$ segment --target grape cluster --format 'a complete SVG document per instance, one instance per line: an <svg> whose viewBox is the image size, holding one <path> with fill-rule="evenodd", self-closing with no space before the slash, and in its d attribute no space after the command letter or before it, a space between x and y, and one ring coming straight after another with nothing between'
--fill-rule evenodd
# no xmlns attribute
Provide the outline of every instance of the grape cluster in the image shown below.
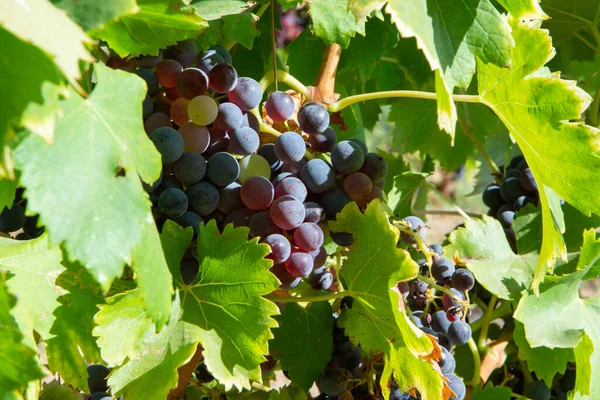
<svg viewBox="0 0 600 400"><path fill-rule="evenodd" d="M166 49L156 57L141 57L136 60L139 68L133 71L147 82L148 92L143 108L145 130L162 157L163 169L159 179L146 187L153 204L153 212L159 226L168 218L185 227L192 226L197 236L201 221L215 220L220 228L230 224L249 227L249 236L269 245L274 266L271 271L281 280L283 288L293 288L304 278L317 290L328 290L332 285L335 276L326 266L324 221L335 217L347 203L354 201L363 209L374 198L383 198L382 188L387 171L387 163L380 155L368 151L364 142L354 139L338 142L326 109L319 103L307 102L298 109L290 93L279 91L271 92L264 104L264 111L274 123L284 123L291 119L297 119L298 131L287 131L280 134L273 143L260 143L260 123L254 112L263 100L263 89L253 78L239 77L231 62L231 55L224 47L214 46L198 55L194 42L186 41ZM191 259L195 254L191 252L180 264L184 283L191 283L198 272Z"/></svg>
<svg viewBox="0 0 600 400"><path fill-rule="evenodd" d="M23 190L18 187L14 203L9 207L5 207L0 213L0 236L14 237L17 240L29 240L39 237L44 231L44 226L39 226L39 215L26 216L26 210L27 202L23 197Z"/></svg>
<svg viewBox="0 0 600 400"><path fill-rule="evenodd" d="M442 350L442 357L438 362L441 371L448 380L448 384L455 394L451 400L463 400L466 393L464 382L454 372L456 364L453 354L453 348L467 343L471 337L472 331L468 321L470 312L467 293L475 286L475 279L472 273L465 268L460 268L450 259L442 257L442 246L438 244L428 246L425 242L427 234L427 226L421 219L415 216L404 217L405 226L412 232L405 231L401 233L399 246L406 248L417 261L420 267L420 277L411 281L399 283L397 287L405 303L405 308L409 313L409 318L413 324L424 332L435 337ZM390 396L390 400L407 400L413 398L409 394L400 392L397 388ZM422 248L417 244L418 239L431 255L431 267L423 257ZM441 299L438 299L441 286L445 289L442 293Z"/></svg>
<svg viewBox="0 0 600 400"><path fill-rule="evenodd" d="M539 200L538 187L532 172L523 156L519 155L511 159L510 163L506 169L502 165L499 169L504 172L501 180L501 184L490 184L484 191L482 195L483 202L489 209L488 215L497 219L502 225L508 241L513 251L517 253L516 238L512 225L516 212L528 204L532 204L537 207Z"/></svg>
<svg viewBox="0 0 600 400"><path fill-rule="evenodd" d="M87 370L88 376L88 384L91 395L85 397L89 400L113 400L113 397L108 393L109 389L107 379L110 372L110 369L103 365L99 364L93 364L88 366ZM122 400L122 396L118 399Z"/></svg>

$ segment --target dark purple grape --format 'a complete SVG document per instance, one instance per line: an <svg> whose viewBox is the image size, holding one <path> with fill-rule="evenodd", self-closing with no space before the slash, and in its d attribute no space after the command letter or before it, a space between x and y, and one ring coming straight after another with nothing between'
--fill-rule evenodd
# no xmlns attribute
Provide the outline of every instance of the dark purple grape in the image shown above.
<svg viewBox="0 0 600 400"><path fill-rule="evenodd" d="M163 164L170 164L178 160L184 154L184 142L182 137L177 130L169 127L161 127L156 129L150 134L150 138L161 155Z"/></svg>
<svg viewBox="0 0 600 400"><path fill-rule="evenodd" d="M209 78L210 86L218 93L228 93L235 88L238 82L238 76L236 71L234 67L230 65L225 63L221 63L214 66L210 71L208 76Z"/></svg>
<svg viewBox="0 0 600 400"><path fill-rule="evenodd" d="M324 266L326 262L327 258L327 254L325 249L324 247L320 247L320 248L314 251L308 253L313 257L314 268L315 270Z"/></svg>
<svg viewBox="0 0 600 400"><path fill-rule="evenodd" d="M241 198L243 203L249 208L255 210L264 210L270 206L273 201L274 195L274 190L273 186L269 180L261 176L253 176L245 181L242 185L241 192Z"/></svg>
<svg viewBox="0 0 600 400"><path fill-rule="evenodd" d="M249 155L253 153L258 149L260 141L259 137L257 132L250 128L246 127L241 127L230 133L230 149L233 153L244 156Z"/></svg>
<svg viewBox="0 0 600 400"><path fill-rule="evenodd" d="M452 323L448 329L448 336L453 345L461 345L466 344L471 337L472 333L471 327L465 322L459 320Z"/></svg>
<svg viewBox="0 0 600 400"><path fill-rule="evenodd" d="M456 270L452 277L451 283L453 287L457 290L462 292L471 290L474 286L475 282L475 279L471 271L464 268L461 268Z"/></svg>
<svg viewBox="0 0 600 400"><path fill-rule="evenodd" d="M219 202L219 193L216 187L209 183L210 182L201 181L189 187L186 192L190 204L190 208L200 216L207 216L217 209Z"/></svg>
<svg viewBox="0 0 600 400"><path fill-rule="evenodd" d="M524 194L521 188L521 183L520 179L515 177L511 177L504 180L500 188L500 193L505 202L509 204L513 204L517 198Z"/></svg>
<svg viewBox="0 0 600 400"><path fill-rule="evenodd" d="M364 161L360 171L366 174L374 183L381 182L385 179L388 169L388 165L386 160L380 155L376 153L371 152L369 153L365 153Z"/></svg>
<svg viewBox="0 0 600 400"><path fill-rule="evenodd" d="M272 204L270 210L270 214L273 221L279 228L286 230L294 229L301 225L305 217L305 209L303 203L294 197L287 195L275 199Z"/></svg>
<svg viewBox="0 0 600 400"><path fill-rule="evenodd" d="M218 106L218 113L214 123L219 129L226 131L232 131L241 127L243 120L243 116L241 110L235 104L231 103L223 103Z"/></svg>
<svg viewBox="0 0 600 400"><path fill-rule="evenodd" d="M227 151L230 145L230 138L227 132L223 131L219 129L214 125L210 130L209 141L208 145L206 149L202 154L208 158L217 153Z"/></svg>
<svg viewBox="0 0 600 400"><path fill-rule="evenodd" d="M404 221L408 222L414 232L418 232L420 238L424 240L426 236L427 232L427 227L423 221L419 217L413 216L409 216L405 218L404 217ZM401 237L405 242L410 243L416 243L414 238L408 234L401 233Z"/></svg>
<svg viewBox="0 0 600 400"><path fill-rule="evenodd" d="M135 60L140 68L154 69L163 59L163 57L162 50L159 50L157 55L153 56L154 55L141 55L136 57Z"/></svg>
<svg viewBox="0 0 600 400"><path fill-rule="evenodd" d="M453 356L446 348L442 347L442 356L443 357L438 360L438 364L442 373L445 374L453 373L455 369L456 365L456 362Z"/></svg>
<svg viewBox="0 0 600 400"><path fill-rule="evenodd" d="M302 168L301 175L301 179L310 191L316 194L324 193L332 189L335 184L335 172L332 166L324 160L318 159L311 159Z"/></svg>
<svg viewBox="0 0 600 400"><path fill-rule="evenodd" d="M501 206L497 213L497 218L504 228L510 228L515 217L515 212L508 207L510 206L504 205L502 206Z"/></svg>
<svg viewBox="0 0 600 400"><path fill-rule="evenodd" d="M431 315L431 322L430 324L432 329L437 333L443 333L447 334L449 326L451 325L451 323L446 316L446 312L442 310L437 311Z"/></svg>
<svg viewBox="0 0 600 400"><path fill-rule="evenodd" d="M208 75L212 69L212 68L221 63L225 63L223 57L214 50L210 49L200 55L199 56L196 63L196 67L200 69Z"/></svg>
<svg viewBox="0 0 600 400"><path fill-rule="evenodd" d="M270 94L265 104L265 108L268 116L275 122L282 122L289 119L293 115L295 106L292 98L288 93L277 91Z"/></svg>
<svg viewBox="0 0 600 400"><path fill-rule="evenodd" d="M319 226L313 223L302 223L294 232L294 242L296 246L302 250L309 252L315 251L319 249L323 243L324 239L324 235L323 232Z"/></svg>
<svg viewBox="0 0 600 400"><path fill-rule="evenodd" d="M435 280L439 282L443 282L447 279L451 278L455 271L454 263L450 260L442 257L439 257L433 261L431 268L431 272L432 276Z"/></svg>
<svg viewBox="0 0 600 400"><path fill-rule="evenodd" d="M164 51L163 55L165 59L172 59L176 60L185 68L186 68L194 64L198 52L196 44L193 40L189 39L184 41L179 42L175 45L167 47Z"/></svg>
<svg viewBox="0 0 600 400"><path fill-rule="evenodd" d="M277 138L275 142L275 153L279 159L285 163L299 162L304 156L306 150L306 146L303 137L294 132L285 132Z"/></svg>
<svg viewBox="0 0 600 400"><path fill-rule="evenodd" d="M277 156L275 152L275 145L272 143L267 143L262 146L258 149L257 154L263 157L269 164L271 171L271 178L283 167L283 163ZM276 186L275 182L273 186Z"/></svg>
<svg viewBox="0 0 600 400"><path fill-rule="evenodd" d="M300 179L291 176L284 179L277 184L275 191L275 197L280 197L286 195L290 195L296 198L302 202L306 199L307 194L307 190L305 186Z"/></svg>
<svg viewBox="0 0 600 400"><path fill-rule="evenodd" d="M237 160L231 154L224 152L218 152L210 157L207 164L207 177L210 182L217 186L224 187L234 183L237 179L240 173L240 167Z"/></svg>
<svg viewBox="0 0 600 400"><path fill-rule="evenodd" d="M204 95L208 88L208 78L204 72L196 68L187 68L178 75L176 83L176 88L178 93L185 98L190 100L198 96Z"/></svg>
<svg viewBox="0 0 600 400"><path fill-rule="evenodd" d="M256 132L260 132L260 123L257 118L254 114L250 112L246 112L243 119L242 126L249 127L256 131Z"/></svg>
<svg viewBox="0 0 600 400"><path fill-rule="evenodd" d="M298 120L300 128L305 132L311 135L321 133L329 126L330 118L326 109L320 104L312 102L303 105L298 114Z"/></svg>
<svg viewBox="0 0 600 400"><path fill-rule="evenodd" d="M254 79L246 77L243 77L238 79L236 87L228 93L228 97L229 101L237 105L242 111L246 112L251 110L258 106L263 96L263 90L259 83Z"/></svg>
<svg viewBox="0 0 600 400"><path fill-rule="evenodd" d="M442 303L445 309L448 310L452 308L459 307L460 305L459 301L455 299L456 297L459 299L464 301L466 298L463 292L453 288L449 290L456 296L452 297L445 293L442 296Z"/></svg>
<svg viewBox="0 0 600 400"><path fill-rule="evenodd" d="M365 158L368 153L368 148L366 144L362 139L356 138L349 138L348 140L353 142L359 145L363 151L363 153L365 154Z"/></svg>
<svg viewBox="0 0 600 400"><path fill-rule="evenodd" d="M146 95L143 101L142 105L143 113L142 112L144 120L145 119L147 118L153 113L154 109L154 104L151 98L147 95ZM165 126L170 126L170 124L169 124Z"/></svg>
<svg viewBox="0 0 600 400"><path fill-rule="evenodd" d="M305 252L299 250L293 249L289 257L285 262L286 268L291 275L297 277L304 277L308 276L311 272L313 268L313 259L311 255Z"/></svg>
<svg viewBox="0 0 600 400"><path fill-rule="evenodd" d="M283 263L287 260L291 253L291 246L287 238L280 234L276 233L267 236L263 242L267 244L271 247L271 253L269 256L275 264Z"/></svg>
<svg viewBox="0 0 600 400"><path fill-rule="evenodd" d="M268 211L259 211L251 217L249 223L250 233L250 237L258 237L265 238L270 235L279 233L279 229L272 221Z"/></svg>
<svg viewBox="0 0 600 400"><path fill-rule="evenodd" d="M429 247L431 247L431 250L439 256L442 256L443 252L443 248L441 244L433 244Z"/></svg>
<svg viewBox="0 0 600 400"><path fill-rule="evenodd" d="M191 185L201 181L205 176L207 167L205 159L200 154L193 152L186 152L173 164L173 172L176 178L186 185Z"/></svg>
<svg viewBox="0 0 600 400"><path fill-rule="evenodd" d="M220 198L218 208L220 211L226 214L229 214L236 210L244 207L243 203L240 196L241 186L238 182L234 182L224 187L219 190Z"/></svg>
<svg viewBox="0 0 600 400"><path fill-rule="evenodd" d="M277 278L281 283L281 288L286 290L295 288L303 279L300 277L295 277L290 274L287 270L284 262L279 264L275 264L270 270Z"/></svg>
<svg viewBox="0 0 600 400"><path fill-rule="evenodd" d="M337 137L335 131L331 127L327 127L323 132L317 134L309 135L308 141L310 145L312 150L318 152L322 153L326 153L331 152L335 145L337 141Z"/></svg>
<svg viewBox="0 0 600 400"><path fill-rule="evenodd" d="M230 213L226 218L223 225L233 224L234 228L245 226L246 228L249 224L249 220L256 212L250 209L246 208L240 208Z"/></svg>
<svg viewBox="0 0 600 400"><path fill-rule="evenodd" d="M194 235L197 236L199 232L199 226L201 222L202 224L202 219L199 215L195 213L190 211L186 211L183 215L175 220L176 223L185 228L192 227L194 231Z"/></svg>
<svg viewBox="0 0 600 400"><path fill-rule="evenodd" d="M333 274L327 270L322 270L324 271L314 272L310 277L310 281L311 287L315 290L328 290L331 286L333 282Z"/></svg>
<svg viewBox="0 0 600 400"><path fill-rule="evenodd" d="M520 175L520 176L519 180L523 189L529 192L537 192L538 190L538 186L534 176L530 168L525 168Z"/></svg>
<svg viewBox="0 0 600 400"><path fill-rule="evenodd" d="M159 90L159 85L158 80L154 72L148 69L144 68L139 68L135 73L140 77L146 82L147 88L147 92L150 96L154 96Z"/></svg>
<svg viewBox="0 0 600 400"><path fill-rule="evenodd" d="M319 203L323 208L328 218L334 219L339 212L348 204L352 202L351 198L347 196L343 189L335 187L324 194L320 199Z"/></svg>
<svg viewBox="0 0 600 400"><path fill-rule="evenodd" d="M344 190L353 200L361 199L370 194L373 187L371 179L365 174L360 172L356 172L345 177L344 182Z"/></svg>
<svg viewBox="0 0 600 400"><path fill-rule="evenodd" d="M350 141L346 140L336 144L331 153L331 160L334 167L340 174L347 175L360 170L363 165L365 159L365 155L359 145Z"/></svg>
<svg viewBox="0 0 600 400"><path fill-rule="evenodd" d="M305 212L305 217L304 222L311 222L316 224L320 222L324 219L325 215L323 208L319 204L315 202L304 202Z"/></svg>
<svg viewBox="0 0 600 400"><path fill-rule="evenodd" d="M165 88L175 88L178 77L183 70L182 66L179 62L175 60L168 59L159 63L155 71L159 84Z"/></svg>
<svg viewBox="0 0 600 400"><path fill-rule="evenodd" d="M88 381L88 385L91 393L108 391L107 379L110 371L106 366L99 364L92 364L87 367Z"/></svg>

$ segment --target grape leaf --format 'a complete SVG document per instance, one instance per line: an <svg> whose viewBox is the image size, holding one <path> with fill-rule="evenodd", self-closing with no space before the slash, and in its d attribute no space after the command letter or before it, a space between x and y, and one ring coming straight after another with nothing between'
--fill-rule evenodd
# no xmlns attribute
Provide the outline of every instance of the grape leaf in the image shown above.
<svg viewBox="0 0 600 400"><path fill-rule="evenodd" d="M289 54L286 63L289 68L289 73L302 82L309 83L315 82L317 77L324 47L322 40L311 34L310 30L305 30L289 44Z"/></svg>
<svg viewBox="0 0 600 400"><path fill-rule="evenodd" d="M558 373L563 373L567 367L567 363L575 361L572 349L567 349L557 348L551 349L543 346L532 348L526 340L523 324L516 322L513 334L515 343L518 347L518 355L519 359L527 362L529 370L534 372L539 379L544 380L547 386L551 387L554 376Z"/></svg>
<svg viewBox="0 0 600 400"><path fill-rule="evenodd" d="M3 107L0 107L0 176L12 175L11 161L4 158L8 152L5 147L9 141L15 138L14 131L21 121L22 116L29 105L34 103L42 104L43 100L41 87L44 82L60 83L62 76L56 65L44 52L37 47L20 39L7 30L0 28L0 42L3 43L2 56L0 56L0 95L3 99ZM34 64L36 68L29 68Z"/></svg>
<svg viewBox="0 0 600 400"><path fill-rule="evenodd" d="M157 328L160 330L169 317L173 291L172 276L170 272L162 250L161 243L157 228L151 212L148 212L146 219L143 224L142 229L142 238L140 243L133 249L132 256L133 261L132 268L135 273L135 278L141 293L145 301L145 309L148 315L152 320L157 322Z"/></svg>
<svg viewBox="0 0 600 400"><path fill-rule="evenodd" d="M594 399L600 397L600 389L598 385L600 378L600 353L597 349L600 345L600 327L597 323L600 317L600 297L584 299L580 298L579 291L579 286L583 278L594 263L600 259L600 239L596 238L594 231L590 229L584 232L583 247L578 261L576 270L572 274L561 276L548 276L540 286L539 298L532 290L525 293L521 299L514 314L515 319L524 324L526 339L532 347L544 346L550 348L576 348L581 342L586 333L593 344L594 352L590 354L588 350L589 361L591 365L591 379L587 381L587 385L580 383L580 387L587 386L583 392L585 394L589 393L589 398ZM581 351L577 359L581 361Z"/></svg>
<svg viewBox="0 0 600 400"><path fill-rule="evenodd" d="M4 209L4 207L12 207L13 202L15 198L16 190L17 185L16 180L10 180L7 178L0 178L0 210Z"/></svg>
<svg viewBox="0 0 600 400"><path fill-rule="evenodd" d="M40 394L39 400L84 400L84 394L77 391L70 387L65 384L61 384L56 380L49 383L44 382L42 385L42 391Z"/></svg>
<svg viewBox="0 0 600 400"><path fill-rule="evenodd" d="M271 342L271 354L280 361L283 370L287 371L291 380L302 390L307 391L325 368L331 359L333 344L333 321L331 305L327 302L317 302L304 309L293 302L285 305L281 314L275 318L279 324L279 328L273 330L274 338Z"/></svg>
<svg viewBox="0 0 600 400"><path fill-rule="evenodd" d="M503 386L498 386L494 387L492 383L489 383L482 389L477 386L474 391L472 396L472 400L510 400L512 396L511 389L507 387Z"/></svg>
<svg viewBox="0 0 600 400"><path fill-rule="evenodd" d="M184 285L180 273L180 263L193 237L193 230L191 227L184 229L173 221L168 220L164 223L160 237L165 259L169 267L172 278L178 288Z"/></svg>
<svg viewBox="0 0 600 400"><path fill-rule="evenodd" d="M455 111L451 95L455 87L466 88L470 83L476 68L476 57L483 63L492 63L502 68L511 65L511 51L515 44L510 34L510 27L506 21L488 0L466 0L459 3L421 0L408 2L401 0L390 0L386 8L403 37L415 37L419 48L423 51L428 60L432 70L439 70L440 84L436 84L436 92L440 95L438 99L438 125L454 137Z"/></svg>
<svg viewBox="0 0 600 400"><path fill-rule="evenodd" d="M266 244L259 244L257 238L247 242L248 227L233 229L231 224L225 227L224 232L220 235L215 220L211 221L201 227L198 239L199 273L197 278L189 285L181 289L183 320L198 326L202 329L201 340L207 367L219 382L229 388L234 385L239 388L250 388L249 379L260 381L260 369L259 364L265 360L263 355L268 353L268 340L272 338L270 328L277 326L272 316L279 312L275 304L261 297L273 291L279 286L279 282L269 270L272 262L263 258L270 252Z"/></svg>
<svg viewBox="0 0 600 400"><path fill-rule="evenodd" d="M55 6L66 11L70 18L82 27L86 31L99 28L106 23L111 21L125 14L137 12L138 8L135 0L87 0L83 1L63 0L50 0Z"/></svg>
<svg viewBox="0 0 600 400"><path fill-rule="evenodd" d="M58 374L73 386L88 393L87 372L87 365L90 361L96 363L101 361L100 351L92 334L94 323L94 316L98 311L97 305L105 302L102 291L91 275L81 266L74 264L69 266L56 280L56 284L69 292L58 299L61 304L54 312L55 320L50 332L54 336L46 341L46 350L48 359L49 369Z"/></svg>
<svg viewBox="0 0 600 400"><path fill-rule="evenodd" d="M577 119L589 103L590 97L571 81L561 80L558 74L552 74L543 66L553 55L551 40L547 31L539 29L539 22L528 24L509 18L517 46L514 51L512 68L508 70L480 61L478 65L478 84L481 101L492 109L505 124L521 149L538 184L543 217L543 240L538 268L533 285L536 290L548 269L551 270L555 256L566 257L566 250L561 234L562 222L558 200L552 200L549 188L587 215L590 211L600 215L600 186L597 172L600 167L600 143L597 139L597 130L581 123L565 122Z"/></svg>
<svg viewBox="0 0 600 400"><path fill-rule="evenodd" d="M399 281L410 279L417 275L418 267L405 250L396 247L399 237L399 231L389 223L388 218L380 202L374 201L369 204L363 215L355 203L348 204L337 216L337 220L330 222L330 227L333 232L351 232L354 237L354 244L341 270L340 278L349 295L355 299L352 308L344 310L338 320L338 325L345 329L345 333L355 345L360 344L364 354L376 355L383 354L385 364L380 381L384 399L388 397L389 389L387 383L393 375L401 391L417 389L422 397L431 400L447 398L445 386L441 376L425 358L432 355L435 350L430 339L411 324L404 313L398 311L399 294L390 290Z"/></svg>
<svg viewBox="0 0 600 400"><path fill-rule="evenodd" d="M516 18L531 19L547 19L548 17L544 12L540 6L539 0L497 0L512 16ZM547 1L545 0L544 3L544 7L546 7Z"/></svg>
<svg viewBox="0 0 600 400"><path fill-rule="evenodd" d="M502 299L518 299L522 291L531 285L539 255L532 253L521 255L517 255L513 253L507 241L501 224L496 220L488 216L483 216L481 220L465 220L465 227L454 230L449 237L450 244L444 248L444 254L457 255L474 274L478 282L482 284L485 288Z"/></svg>
<svg viewBox="0 0 600 400"><path fill-rule="evenodd" d="M441 166L447 171L451 171L465 163L468 158L476 153L475 147L467 135L473 135L479 143L484 144L490 119L495 117L487 108L480 105L470 105L466 107L459 107L458 116L461 122L457 128L457 133L454 140L454 145L452 145L452 138L440 130L435 124L436 106L430 100L400 99L393 103L390 113L390 120L394 122L394 146L404 146L404 152L410 152L421 151L430 155L439 161ZM469 130L468 134L463 133L465 128Z"/></svg>
<svg viewBox="0 0 600 400"><path fill-rule="evenodd" d="M81 76L79 65L80 60L90 62L94 61L84 44L91 41L79 26L67 17L63 11L56 8L48 0L9 0L4 4L0 19L0 25L23 40L29 42L43 50L47 54L51 55L53 60L69 80L75 84Z"/></svg>
<svg viewBox="0 0 600 400"><path fill-rule="evenodd" d="M137 320L137 324L127 324L137 332L142 333L126 363L112 372L109 378L108 383L114 394L133 399L165 399L171 389L177 385L178 379L177 369L190 359L195 352L199 337L199 328L181 321L181 309L179 296L176 295L169 320L160 333L156 333L152 321L146 317L142 316ZM118 295L107 301L115 306L111 313L116 318L123 301L138 312L145 307L140 295L132 292L122 295ZM122 332L127 335L121 324L115 319L110 323L115 323L112 335L115 341L121 338L116 332ZM131 299L125 298L131 295Z"/></svg>
<svg viewBox="0 0 600 400"><path fill-rule="evenodd" d="M56 122L61 115L60 95L68 95L68 91L65 87L56 85L49 82L43 82L41 88L43 100L43 104L38 104L34 102L29 103L23 113L21 120L21 125L32 133L36 134L50 144L52 144Z"/></svg>
<svg viewBox="0 0 600 400"><path fill-rule="evenodd" d="M348 0L310 0L309 5L310 15L313 22L313 29L314 35L320 37L328 45L335 43L339 44L343 48L347 48L351 38L355 36L356 32L361 30L361 23L356 21L353 14L348 9L347 4Z"/></svg>
<svg viewBox="0 0 600 400"><path fill-rule="evenodd" d="M209 21L219 19L220 17L232 14L238 14L248 10L248 2L245 0L197 0L191 2L190 6L194 7L197 14L205 20Z"/></svg>
<svg viewBox="0 0 600 400"><path fill-rule="evenodd" d="M358 21L372 13L373 11L381 9L387 2L387 0L348 0L348 8L354 15L356 20Z"/></svg>
<svg viewBox="0 0 600 400"><path fill-rule="evenodd" d="M544 27L551 30L552 34L553 42L558 45L566 41L575 34L583 30L593 31L598 22L596 18L598 8L600 4L598 0L585 1L571 0L544 0L543 5L544 10L548 13L550 19L544 23Z"/></svg>
<svg viewBox="0 0 600 400"><path fill-rule="evenodd" d="M412 215L412 204L413 196L416 191L421 185L429 174L408 171L394 177L392 187L388 193L388 205L393 211L395 215L404 216Z"/></svg>
<svg viewBox="0 0 600 400"><path fill-rule="evenodd" d="M15 298L9 293L4 274L0 273L0 362L0 386L4 393L26 386L29 381L43 378L45 375L41 369L37 357L37 352L23 343L23 336L20 331L20 328L13 316L11 310L15 305Z"/></svg>
<svg viewBox="0 0 600 400"><path fill-rule="evenodd" d="M593 384L597 384L597 373L595 377L596 382L592 382L592 374L597 365L592 365L591 361L594 354L594 344L588 335L584 334L581 341L574 350L576 366L576 375L575 386L573 392L577 394L573 397L576 400L590 399L585 395L590 395L590 386ZM595 354L596 358L597 360L597 354Z"/></svg>
<svg viewBox="0 0 600 400"><path fill-rule="evenodd" d="M225 41L232 41L240 44L248 49L252 49L254 40L259 34L259 33L255 26L256 22L256 15L249 13L243 13L245 14L228 15L223 18L223 25L221 31Z"/></svg>
<svg viewBox="0 0 600 400"><path fill-rule="evenodd" d="M64 116L57 122L54 143L51 147L39 137L31 135L19 145L15 152L16 165L22 170L21 184L27 188L28 210L40 214L40 219L47 228L54 243L64 242L70 258L81 261L106 291L112 280L121 273L124 263L131 263L131 251L141 240L145 222L149 214L149 203L138 176L148 183L157 179L161 167L160 156L143 130L141 103L146 91L145 83L138 76L98 65L95 72L99 82L89 97L85 100L72 91L69 99L61 103ZM122 167L126 176L117 175ZM122 94L114 96L117 91Z"/></svg>
<svg viewBox="0 0 600 400"><path fill-rule="evenodd" d="M191 10L187 12L178 9L177 5L171 5L169 0L138 0L139 11L135 13L124 15L119 20L108 23L100 29L90 32L91 37L106 41L112 50L121 56L135 56L143 54L152 55L158 54L159 49L164 48L177 42L196 37L205 28L209 25Z"/></svg>
<svg viewBox="0 0 600 400"><path fill-rule="evenodd" d="M58 246L51 245L46 234L36 239L27 241L18 241L0 237L0 271L7 271L14 276L7 280L6 284L11 293L15 294L18 298L16 305L11 312L15 318L21 330L25 334L29 344L34 348L33 335L33 329L44 339L51 337L49 332L54 320L53 312L59 305L57 298L59 294L55 282L56 278L65 268L61 265L62 255Z"/></svg>

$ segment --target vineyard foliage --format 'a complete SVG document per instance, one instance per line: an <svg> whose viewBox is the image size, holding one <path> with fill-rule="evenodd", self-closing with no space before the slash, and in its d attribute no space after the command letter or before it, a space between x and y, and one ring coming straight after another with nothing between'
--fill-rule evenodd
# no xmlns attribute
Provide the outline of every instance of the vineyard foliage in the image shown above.
<svg viewBox="0 0 600 400"><path fill-rule="evenodd" d="M307 0L4 0L0 18L0 399L89 399L94 392L125 399L339 399L507 400L511 398L590 400L600 399L600 296L582 297L579 289L600 276L600 39L600 0ZM164 140L174 129L207 118L214 108L214 115L197 134L205 136L199 179L187 178L182 152L167 164ZM164 83L156 66L139 67L152 58L178 61L191 75L189 86ZM302 219L289 230L292 205L281 205L283 217L274 211L284 200L317 209L317 220ZM290 115L281 118L264 103L277 90L288 92ZM271 238L296 244L278 264ZM100 364L111 372L98 387L88 366ZM314 248L302 238L300 223L321 234ZM148 122L159 105L167 109L167 124L154 126ZM223 201L225 190L237 193L239 206L226 210ZM369 181L365 192L355 196L349 178ZM451 214L461 216L453 230L436 223ZM184 210L177 214L173 198L185 189ZM201 73L213 88L193 92ZM191 62L184 66L184 43L196 49ZM274 190L264 207L254 205L266 192L258 187ZM183 123L176 121L175 104L185 104ZM233 162L234 178L226 183L226 162ZM353 165L343 147L364 157ZM441 245L437 251L431 238L435 225ZM228 90L213 90L217 83L230 83ZM449 324L436 329L436 314ZM233 103L239 115L220 109ZM457 369L444 370L450 356ZM229 130L230 119L246 118ZM229 146L214 151L225 136ZM469 329L464 342L458 329ZM247 138L256 129L256 144ZM525 191L512 197L511 189Z"/></svg>

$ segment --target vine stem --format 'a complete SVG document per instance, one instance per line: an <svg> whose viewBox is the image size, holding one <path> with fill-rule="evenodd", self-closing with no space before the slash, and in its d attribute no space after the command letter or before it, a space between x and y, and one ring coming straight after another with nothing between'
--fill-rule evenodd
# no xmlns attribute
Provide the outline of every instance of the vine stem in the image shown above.
<svg viewBox="0 0 600 400"><path fill-rule="evenodd" d="M190 380L193 372L199 363L202 358L202 354L203 350L202 346L198 345L195 352L192 357L187 363L182 366L178 368L178 383L175 389L171 390L167 398L168 400L172 400L184 398L187 387Z"/></svg>
<svg viewBox="0 0 600 400"><path fill-rule="evenodd" d="M431 287L435 288L435 289L440 291L463 303L464 301L457 296L449 289L443 286L438 285L435 281L428 277L423 275L417 275L417 279L418 279L426 283Z"/></svg>
<svg viewBox="0 0 600 400"><path fill-rule="evenodd" d="M371 100L389 98L414 98L436 100L437 96L436 93L420 91L400 90L394 90L392 91L384 91L360 94L346 97L330 105L329 110L331 112L336 112L356 103ZM480 97L476 95L453 95L453 100L457 102L482 103Z"/></svg>
<svg viewBox="0 0 600 400"><path fill-rule="evenodd" d="M275 25L274 18L275 20L274 8L275 10L274 0L270 0L271 17L270 20L272 48L273 77L274 85L275 87L275 91L278 91L277 68L276 40L275 35Z"/></svg>
<svg viewBox="0 0 600 400"><path fill-rule="evenodd" d="M301 82L291 75L284 71L280 70L273 71L267 71L259 83L263 90L266 90L270 84L274 82L275 79L288 85L297 92L302 94L307 100L311 100L312 96L306 86L304 86Z"/></svg>
<svg viewBox="0 0 600 400"><path fill-rule="evenodd" d="M481 385L481 376L480 378L481 370L481 360L478 348L475 342L472 337L468 340L468 345L473 357L474 363L473 376L469 384L473 388L477 387Z"/></svg>
<svg viewBox="0 0 600 400"><path fill-rule="evenodd" d="M496 295L492 295L488 304L487 310L485 312L483 318L483 323L479 337L478 342L478 346L481 352L485 352L487 349L487 338L490 322L492 321L491 317L497 303L498 298Z"/></svg>
<svg viewBox="0 0 600 400"><path fill-rule="evenodd" d="M318 75L315 82L315 88L313 100L319 102L323 102L329 104L335 101L335 92L334 90L336 74L342 50L340 45L334 42L333 44L326 46L325 45Z"/></svg>
<svg viewBox="0 0 600 400"><path fill-rule="evenodd" d="M266 299L274 302L287 303L285 302L306 303L311 302L326 301L344 297L346 296L350 296L354 293L350 291L344 291L340 292L336 292L324 295L308 296L297 297L285 296L270 295L262 296Z"/></svg>

